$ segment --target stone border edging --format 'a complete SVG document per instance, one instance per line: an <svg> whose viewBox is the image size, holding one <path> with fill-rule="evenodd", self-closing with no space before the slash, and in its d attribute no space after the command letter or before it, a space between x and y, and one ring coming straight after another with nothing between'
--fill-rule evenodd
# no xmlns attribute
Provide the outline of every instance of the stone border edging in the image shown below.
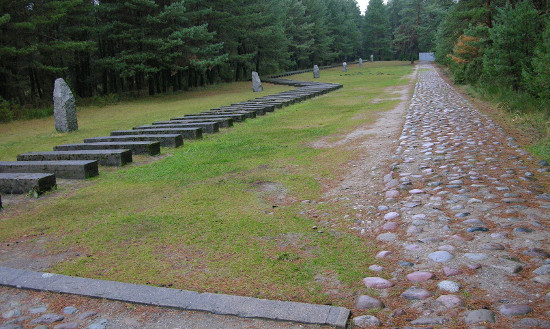
<svg viewBox="0 0 550 329"><path fill-rule="evenodd" d="M282 321L335 326L341 328L345 328L350 312L347 308L340 307L293 302L271 300L221 294L204 293L175 289L125 283L112 281L82 278L63 275L0 267L0 285L19 288L77 295L139 304L172 308L191 311L202 311L222 315L230 315L247 318L259 318Z"/></svg>

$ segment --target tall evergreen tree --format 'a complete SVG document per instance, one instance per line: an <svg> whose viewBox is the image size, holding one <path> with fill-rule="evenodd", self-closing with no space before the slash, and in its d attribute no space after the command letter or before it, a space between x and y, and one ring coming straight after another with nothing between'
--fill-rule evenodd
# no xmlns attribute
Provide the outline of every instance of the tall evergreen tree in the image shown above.
<svg viewBox="0 0 550 329"><path fill-rule="evenodd" d="M286 10L284 22L285 22L285 34L288 44L291 62L291 68L296 69L303 67L307 67L311 66L310 57L312 53L312 46L314 42L313 33L313 20L311 16L306 14L306 8L301 0L284 0L284 7Z"/></svg>
<svg viewBox="0 0 550 329"><path fill-rule="evenodd" d="M310 16L313 25L312 30L313 42L311 48L310 63L319 65L331 63L336 60L336 55L331 50L331 45L336 37L336 36L330 34L328 26L328 17L326 0L302 0L306 8L306 15Z"/></svg>
<svg viewBox="0 0 550 329"><path fill-rule="evenodd" d="M508 2L504 8L499 9L498 15L495 18L493 26L490 30L491 45L485 53L483 59L483 66L484 76L493 83L503 86L509 86L514 90L518 90L522 85L522 71L531 71L531 61L536 47L540 42L540 38L541 22L537 11L533 6L530 0L524 0L513 6Z"/></svg>
<svg viewBox="0 0 550 329"><path fill-rule="evenodd" d="M363 31L364 35L364 47L367 55L373 54L377 60L386 60L391 58L391 27L388 12L382 0L370 0L365 13L364 19L365 23L365 27Z"/></svg>
<svg viewBox="0 0 550 329"><path fill-rule="evenodd" d="M536 48L532 61L532 69L524 68L522 74L526 88L534 95L538 96L541 99L550 104L550 20L548 17L545 22L546 27L544 31L542 40Z"/></svg>

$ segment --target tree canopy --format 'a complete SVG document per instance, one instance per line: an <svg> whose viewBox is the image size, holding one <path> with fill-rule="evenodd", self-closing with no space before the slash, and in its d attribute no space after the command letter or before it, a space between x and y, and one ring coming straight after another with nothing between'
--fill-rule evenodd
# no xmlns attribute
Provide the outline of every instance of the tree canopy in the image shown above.
<svg viewBox="0 0 550 329"><path fill-rule="evenodd" d="M82 0L46 1L0 0L0 101L21 106L42 106L50 103L54 80L63 76L78 97L114 94L138 94L143 91L154 94L223 81L248 80L253 69L263 75L276 72L367 58L372 54L376 60L416 60L419 52L435 51L438 63L449 66L456 81L472 83L497 81L501 85L543 97L547 94L549 46L548 41L549 2L545 0L408 0L371 0L363 16L354 0L182 0Z"/></svg>

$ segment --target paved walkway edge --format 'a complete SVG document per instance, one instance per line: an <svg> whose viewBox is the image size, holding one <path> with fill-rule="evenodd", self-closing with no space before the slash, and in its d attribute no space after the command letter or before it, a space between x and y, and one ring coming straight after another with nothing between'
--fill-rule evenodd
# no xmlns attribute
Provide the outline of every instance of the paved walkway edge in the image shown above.
<svg viewBox="0 0 550 329"><path fill-rule="evenodd" d="M247 318L260 318L274 320L313 324L327 325L344 328L351 312L346 308L323 305L270 300L221 294L201 293L190 291L133 284L111 281L75 277L56 274L0 267L0 285L19 288L78 295L111 300L194 311L203 311L223 315L230 315Z"/></svg>

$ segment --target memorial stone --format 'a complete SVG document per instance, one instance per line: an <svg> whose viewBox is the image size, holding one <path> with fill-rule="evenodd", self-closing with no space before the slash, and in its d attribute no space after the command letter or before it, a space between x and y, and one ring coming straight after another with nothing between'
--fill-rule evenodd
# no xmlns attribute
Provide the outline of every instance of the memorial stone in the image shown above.
<svg viewBox="0 0 550 329"><path fill-rule="evenodd" d="M69 132L78 130L76 111L75 99L69 87L61 77L55 80L53 96L55 127L58 132Z"/></svg>
<svg viewBox="0 0 550 329"><path fill-rule="evenodd" d="M374 57L371 53L370 57L370 61L373 62L374 61Z"/></svg>
<svg viewBox="0 0 550 329"><path fill-rule="evenodd" d="M345 62L343 62L343 72L347 72L347 63Z"/></svg>
<svg viewBox="0 0 550 329"><path fill-rule="evenodd" d="M263 91L263 87L262 86L261 81L257 72L253 71L252 74L252 87L254 92L261 92Z"/></svg>
<svg viewBox="0 0 550 329"><path fill-rule="evenodd" d="M363 62L362 58L359 58L359 66L360 68L363 67Z"/></svg>
<svg viewBox="0 0 550 329"><path fill-rule="evenodd" d="M313 72L314 79L315 78L320 78L320 73L318 65L314 65Z"/></svg>

